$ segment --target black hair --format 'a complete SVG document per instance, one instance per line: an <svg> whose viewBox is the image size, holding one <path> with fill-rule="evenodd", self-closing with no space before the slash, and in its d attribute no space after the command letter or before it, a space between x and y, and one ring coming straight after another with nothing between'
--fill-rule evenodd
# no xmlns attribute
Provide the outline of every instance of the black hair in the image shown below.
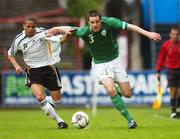
<svg viewBox="0 0 180 139"><path fill-rule="evenodd" d="M101 14L96 10L90 10L88 14L87 19L89 22L89 17L94 17L99 16L101 20Z"/></svg>
<svg viewBox="0 0 180 139"><path fill-rule="evenodd" d="M27 17L24 19L24 23L28 22L26 21L31 21L35 23L37 23L36 19L33 17Z"/></svg>

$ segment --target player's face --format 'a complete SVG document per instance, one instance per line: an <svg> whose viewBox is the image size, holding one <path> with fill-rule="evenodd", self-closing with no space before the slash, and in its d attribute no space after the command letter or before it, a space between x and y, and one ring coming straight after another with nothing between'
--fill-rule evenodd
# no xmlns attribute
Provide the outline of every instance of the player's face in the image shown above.
<svg viewBox="0 0 180 139"><path fill-rule="evenodd" d="M36 25L36 23L32 21L26 21L23 25L24 31L25 29L25 35L26 33L27 37L31 37L35 35L36 31L35 29Z"/></svg>
<svg viewBox="0 0 180 139"><path fill-rule="evenodd" d="M177 30L171 30L170 35L170 39L174 42L176 42L178 39L179 35L179 31Z"/></svg>
<svg viewBox="0 0 180 139"><path fill-rule="evenodd" d="M96 32L100 31L102 26L100 17L98 16L94 16L96 17L89 17L89 24L91 28L94 32Z"/></svg>

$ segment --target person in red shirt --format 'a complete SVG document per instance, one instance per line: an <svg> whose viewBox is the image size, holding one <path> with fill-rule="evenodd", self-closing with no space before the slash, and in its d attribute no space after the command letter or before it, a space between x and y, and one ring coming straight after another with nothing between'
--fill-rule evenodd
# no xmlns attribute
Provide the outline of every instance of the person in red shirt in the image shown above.
<svg viewBox="0 0 180 139"><path fill-rule="evenodd" d="M170 31L170 35L169 33L170 39L164 42L159 52L159 53L156 66L157 76L158 80L160 80L160 72L164 66L167 70L168 86L170 89L170 104L172 112L170 117L173 118L180 118L180 40L178 39L179 35L179 29L177 26L173 26Z"/></svg>

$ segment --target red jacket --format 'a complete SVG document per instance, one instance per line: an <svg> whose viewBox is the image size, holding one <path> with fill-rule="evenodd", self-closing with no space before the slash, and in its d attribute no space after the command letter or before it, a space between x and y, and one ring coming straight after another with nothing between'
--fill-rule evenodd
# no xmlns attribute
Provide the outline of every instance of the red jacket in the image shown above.
<svg viewBox="0 0 180 139"><path fill-rule="evenodd" d="M169 69L177 69L179 68L180 70L180 40L175 43L170 40L166 40L168 41L164 42L159 52L159 53L156 66L156 70L159 71L163 68L161 67L165 67Z"/></svg>

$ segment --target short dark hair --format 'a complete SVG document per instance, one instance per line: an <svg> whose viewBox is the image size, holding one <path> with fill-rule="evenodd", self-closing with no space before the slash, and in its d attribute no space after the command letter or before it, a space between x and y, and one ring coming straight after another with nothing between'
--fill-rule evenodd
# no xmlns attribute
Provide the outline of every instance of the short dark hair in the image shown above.
<svg viewBox="0 0 180 139"><path fill-rule="evenodd" d="M28 18L27 16L24 20L24 23L28 22L26 21L31 21L35 23L37 23L37 20L33 17L28 16Z"/></svg>
<svg viewBox="0 0 180 139"><path fill-rule="evenodd" d="M173 25L175 26L172 26L170 30L178 30L179 32L179 27L177 25Z"/></svg>
<svg viewBox="0 0 180 139"><path fill-rule="evenodd" d="M94 17L99 16L101 20L101 14L96 10L90 10L88 14L87 18L89 21L89 17Z"/></svg>

